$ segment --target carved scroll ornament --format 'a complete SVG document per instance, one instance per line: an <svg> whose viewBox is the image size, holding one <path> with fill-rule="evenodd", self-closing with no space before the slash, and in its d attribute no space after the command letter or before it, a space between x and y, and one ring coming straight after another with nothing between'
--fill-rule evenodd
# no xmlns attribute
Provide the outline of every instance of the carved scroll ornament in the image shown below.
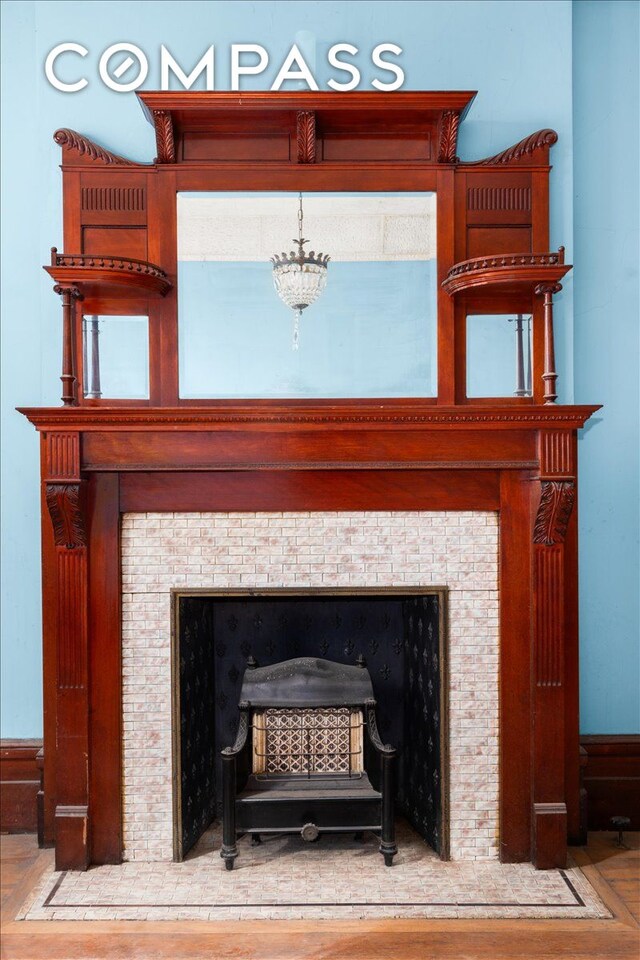
<svg viewBox="0 0 640 960"><path fill-rule="evenodd" d="M460 121L460 114L455 111L445 111L442 116L439 145L438 154L438 163L452 163L456 161L456 153L458 129Z"/></svg>
<svg viewBox="0 0 640 960"><path fill-rule="evenodd" d="M541 484L541 495L534 527L533 543L549 546L564 542L565 537L575 498L575 484L574 480L560 481L543 480Z"/></svg>
<svg viewBox="0 0 640 960"><path fill-rule="evenodd" d="M82 156L86 155L92 160L101 161L106 164L111 165L138 166L135 162L122 157L99 146L86 137L73 130L66 128L61 128L54 132L54 141L61 146L65 146L76 151Z"/></svg>
<svg viewBox="0 0 640 960"><path fill-rule="evenodd" d="M314 163L316 158L316 132L315 113L311 111L298 111L296 119L297 151L297 163Z"/></svg>
<svg viewBox="0 0 640 960"><path fill-rule="evenodd" d="M87 539L81 503L81 483L47 483L45 492L47 505L52 520L55 545L69 550L87 546Z"/></svg>
<svg viewBox="0 0 640 960"><path fill-rule="evenodd" d="M153 114L155 130L157 155L154 163L161 164L170 164L176 162L176 156L173 124L170 112L159 110L153 110Z"/></svg>
<svg viewBox="0 0 640 960"><path fill-rule="evenodd" d="M499 164L507 164L532 154L537 150L545 146L550 147L558 141L558 135L554 130L547 128L536 132L525 138L518 143L491 157L483 160L467 162L463 166L481 166Z"/></svg>

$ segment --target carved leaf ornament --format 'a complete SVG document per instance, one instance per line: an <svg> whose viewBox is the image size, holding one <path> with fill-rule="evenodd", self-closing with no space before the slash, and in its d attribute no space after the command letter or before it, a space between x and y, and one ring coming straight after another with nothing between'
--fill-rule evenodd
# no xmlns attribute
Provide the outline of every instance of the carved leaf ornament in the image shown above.
<svg viewBox="0 0 640 960"><path fill-rule="evenodd" d="M80 500L80 483L49 483L46 487L46 500L53 526L55 546L70 549L86 546L87 540Z"/></svg>
<svg viewBox="0 0 640 960"><path fill-rule="evenodd" d="M541 496L534 528L533 543L549 546L564 542L565 537L575 498L575 482L571 481L542 481Z"/></svg>

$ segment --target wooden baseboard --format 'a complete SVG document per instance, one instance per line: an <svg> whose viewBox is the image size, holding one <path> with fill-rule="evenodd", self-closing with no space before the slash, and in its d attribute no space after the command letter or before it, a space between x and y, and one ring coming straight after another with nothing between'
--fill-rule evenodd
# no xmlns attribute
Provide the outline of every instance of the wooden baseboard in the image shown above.
<svg viewBox="0 0 640 960"><path fill-rule="evenodd" d="M588 828L593 831L610 829L609 821L612 816L626 816L631 818L631 830L640 830L640 735L585 735L579 740L587 755L584 771L584 786L587 792L588 814Z"/></svg>
<svg viewBox="0 0 640 960"><path fill-rule="evenodd" d="M587 755L584 778L588 801L588 826L590 830L608 830L610 817L619 815L631 817L631 829L640 831L640 735L583 735L580 742ZM37 795L41 778L36 758L42 747L42 740L0 740L0 831L10 833L35 832L37 828Z"/></svg>
<svg viewBox="0 0 640 960"><path fill-rule="evenodd" d="M37 756L42 747L42 740L0 740L0 831L7 833L37 832L37 796L40 785L40 771L37 764Z"/></svg>

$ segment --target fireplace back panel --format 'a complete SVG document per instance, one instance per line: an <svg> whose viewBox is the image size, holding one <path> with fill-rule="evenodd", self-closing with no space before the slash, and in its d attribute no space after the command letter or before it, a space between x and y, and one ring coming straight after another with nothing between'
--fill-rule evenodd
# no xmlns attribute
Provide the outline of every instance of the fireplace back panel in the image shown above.
<svg viewBox="0 0 640 960"><path fill-rule="evenodd" d="M245 597L177 596L179 700L176 712L180 724L177 781L180 800L177 811L178 849L183 857L216 815L221 814L221 750L233 742L238 722L238 705L243 672L249 655L262 666L297 657L311 656L352 664L361 653L365 658L373 680L381 738L397 747L396 805L417 831L440 853L442 832L440 724L440 594L415 596L391 594Z"/></svg>

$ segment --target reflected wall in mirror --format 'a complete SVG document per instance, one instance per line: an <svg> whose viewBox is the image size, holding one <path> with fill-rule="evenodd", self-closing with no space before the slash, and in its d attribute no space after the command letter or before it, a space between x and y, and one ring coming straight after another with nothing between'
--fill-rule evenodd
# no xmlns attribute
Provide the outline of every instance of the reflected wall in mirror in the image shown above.
<svg viewBox="0 0 640 960"><path fill-rule="evenodd" d="M149 369L148 316L84 315L83 320L83 356L85 395L86 399L149 399Z"/></svg>
<svg viewBox="0 0 640 960"><path fill-rule="evenodd" d="M495 397L531 397L532 393L531 315L519 314L478 314L466 316L466 336L467 398Z"/></svg>
<svg viewBox="0 0 640 960"><path fill-rule="evenodd" d="M303 193L305 255L318 261L320 253L329 257L325 284L314 301L299 311L299 349L294 349L295 304L288 307L274 287L274 264L299 254L299 193L182 193L178 195L178 267L180 391L181 398L274 398L429 397L436 396L437 342L436 198L434 193Z"/></svg>

